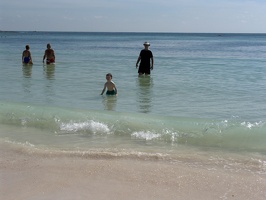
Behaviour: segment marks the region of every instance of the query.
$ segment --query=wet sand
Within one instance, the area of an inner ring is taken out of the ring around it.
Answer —
[[[14,148],[9,144],[0,145],[1,154],[0,161],[1,188],[0,199],[11,200],[17,199],[22,200],[40,200],[51,199],[74,200],[84,199],[111,200],[160,199],[191,200],[195,199],[200,200],[228,199],[251,200],[262,200],[266,199],[266,175],[261,175],[243,171],[237,172],[223,169],[209,170],[202,167],[194,167],[184,163],[175,163],[160,161],[149,161],[129,159],[95,159],[61,155],[61,156],[48,153],[44,154],[40,154],[32,151],[24,151],[19,148]]]

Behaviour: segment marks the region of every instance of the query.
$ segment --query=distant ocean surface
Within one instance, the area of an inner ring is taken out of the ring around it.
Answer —
[[[265,157],[266,153],[266,34],[200,34],[166,33],[92,33],[58,32],[0,32],[0,57],[1,63],[0,84],[0,141],[42,149],[87,152],[104,152],[127,156],[134,155],[156,156],[170,155],[171,159],[183,155],[212,153],[217,150],[221,155],[234,152],[238,155],[246,153],[246,159],[256,155],[261,166],[258,171],[265,173],[266,169]],[[149,76],[138,77],[135,65],[140,51],[145,41],[150,42],[155,62],[154,69]],[[101,95],[107,73],[111,73],[118,90],[118,97]],[[56,64],[48,66],[42,64],[42,59],[47,43],[51,43],[56,55]],[[21,56],[26,44],[30,45],[34,66],[22,66]]]

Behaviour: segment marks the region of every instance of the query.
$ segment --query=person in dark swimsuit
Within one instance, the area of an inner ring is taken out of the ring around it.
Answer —
[[[140,61],[140,65],[138,71],[139,75],[144,75],[142,74],[150,75],[150,70],[154,69],[153,68],[154,62],[153,55],[151,50],[149,50],[150,43],[146,42],[142,45],[144,45],[144,49],[140,52],[138,59],[136,63],[136,68],[138,68],[138,64]]]
[[[48,42],[47,46],[47,50],[46,48],[43,58],[43,64],[45,59],[46,59],[46,64],[50,64],[55,63],[55,54],[53,49],[52,49],[50,44]]]
[[[25,46],[26,50],[23,51],[22,56],[22,63],[25,64],[33,64],[32,59],[31,53],[29,49],[30,49],[30,46],[28,45]]]

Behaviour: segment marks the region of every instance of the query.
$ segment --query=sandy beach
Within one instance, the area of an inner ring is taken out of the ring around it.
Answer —
[[[258,175],[242,171],[238,172],[227,171],[222,168],[213,171],[199,167],[190,166],[185,163],[175,163],[159,161],[148,161],[128,159],[96,159],[71,156],[62,156],[51,154],[40,154],[37,152],[26,151],[18,147],[14,148],[11,144],[1,145],[1,163],[0,167],[1,181],[1,190],[0,199],[11,200],[18,199],[22,200],[67,199],[113,199],[117,200],[124,199],[177,199],[188,200],[195,199],[200,200],[231,199],[262,200],[266,198],[266,175]]]

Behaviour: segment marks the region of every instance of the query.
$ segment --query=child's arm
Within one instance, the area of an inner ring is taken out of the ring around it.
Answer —
[[[104,87],[102,91],[101,94],[102,96],[105,91],[107,86],[107,85],[105,82]]]
[[[114,86],[113,86],[115,90],[117,96],[118,94],[118,93],[115,83]]]

